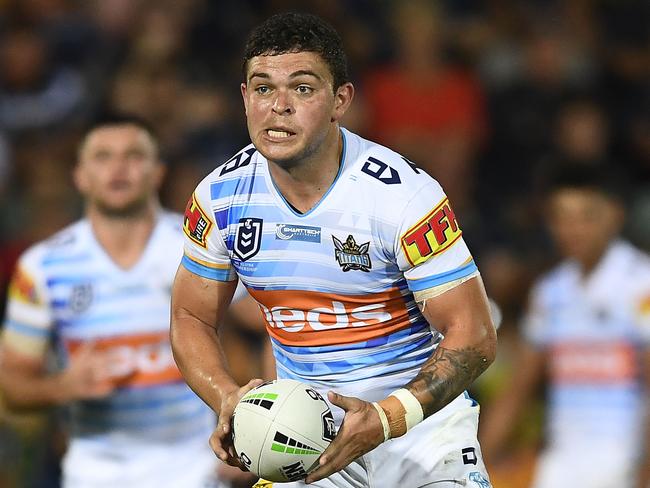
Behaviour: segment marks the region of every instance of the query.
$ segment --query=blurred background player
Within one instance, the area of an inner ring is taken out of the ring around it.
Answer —
[[[217,465],[205,439],[215,424],[214,415],[185,384],[173,361],[169,341],[169,292],[182,247],[181,216],[161,209],[156,196],[164,174],[155,139],[145,122],[133,117],[118,116],[101,121],[88,130],[79,148],[73,179],[86,201],[84,218],[27,250],[20,259],[10,287],[8,308],[0,346],[0,383],[7,405],[19,409],[69,405],[70,441],[63,463],[63,487],[198,487],[221,486],[216,478]],[[48,352],[55,352],[60,368],[50,368]]]
[[[650,383],[650,257],[619,236],[625,220],[620,180],[604,167],[598,169],[574,166],[554,172],[550,178],[545,209],[549,231],[564,261],[537,281],[532,291],[523,329],[523,341],[516,365],[516,373],[500,396],[491,406],[482,427],[482,444],[490,459],[497,462],[505,447],[518,417],[528,408],[543,379],[548,382],[545,447],[538,462],[534,484],[534,488],[585,488],[648,487],[650,466],[648,416],[648,395]]]

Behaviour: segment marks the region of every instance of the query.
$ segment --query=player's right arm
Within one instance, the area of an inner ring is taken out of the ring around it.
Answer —
[[[93,343],[86,343],[70,358],[66,367],[58,372],[49,372],[46,367],[46,360],[53,322],[48,304],[46,288],[31,255],[23,256],[12,279],[9,289],[9,298],[6,317],[0,341],[0,387],[5,403],[13,410],[31,409],[64,404],[79,399],[101,398],[109,394],[114,388],[108,377],[109,365],[105,356],[94,351]]]
[[[209,208],[210,201],[203,185],[199,186],[189,201],[184,218],[185,247],[184,256],[173,283],[171,310],[171,345],[175,360],[186,382],[219,416],[219,422],[210,440],[212,448],[221,460],[235,466],[240,465],[233,448],[230,432],[230,419],[237,403],[244,393],[264,381],[255,379],[240,388],[228,370],[221,344],[219,326],[233,296],[237,282],[223,238],[212,216],[204,210]]]
[[[523,324],[523,335],[519,340],[512,368],[513,373],[505,388],[498,393],[496,399],[486,409],[485,419],[481,422],[480,437],[482,449],[488,462],[498,462],[500,457],[505,454],[505,447],[516,426],[519,419],[531,402],[545,377],[547,356],[545,345],[545,332],[548,319],[540,285],[533,289],[530,298],[528,308]]]
[[[171,342],[175,360],[187,383],[216,413],[223,414],[223,407],[229,396],[241,389],[228,370],[224,353],[221,346],[219,332],[219,325],[232,297],[236,282],[218,281],[205,278],[191,272],[181,265],[178,270],[172,292],[171,335]]]

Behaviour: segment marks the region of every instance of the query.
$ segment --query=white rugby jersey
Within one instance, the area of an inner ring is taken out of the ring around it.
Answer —
[[[273,345],[279,377],[297,379],[323,390],[332,389],[368,400],[380,399],[412,379],[443,337],[425,321],[414,300],[413,293],[477,273],[451,207],[440,185],[412,162],[390,150],[342,129],[343,149],[338,176],[320,202],[304,215],[295,211],[280,194],[271,177],[266,159],[250,145],[206,177],[198,186],[186,210],[184,225],[186,236],[183,264],[189,271],[209,279],[228,281],[239,277],[262,310]]]
[[[214,414],[186,385],[173,359],[169,339],[170,291],[183,247],[180,215],[161,212],[143,255],[130,270],[120,269],[109,257],[95,239],[89,221],[81,220],[47,240],[32,247],[21,257],[11,287],[4,333],[9,344],[23,353],[40,356],[51,343],[65,365],[70,354],[84,343],[92,340],[98,349],[111,354],[113,379],[117,388],[107,399],[76,402],[71,409],[72,450],[76,443],[84,443],[86,452],[122,461],[115,468],[126,473],[126,462],[138,463],[147,459],[147,448],[167,447],[172,458],[175,445],[182,449],[189,442],[204,445],[215,424]]]
[[[524,324],[525,337],[534,345],[548,350],[549,398],[547,415],[548,437],[552,447],[560,448],[581,445],[597,450],[604,443],[617,446],[617,450],[635,449],[641,441],[645,392],[642,381],[642,355],[650,343],[650,258],[626,242],[618,241],[612,244],[594,271],[584,279],[576,262],[565,261],[538,282],[532,292],[529,312]]]

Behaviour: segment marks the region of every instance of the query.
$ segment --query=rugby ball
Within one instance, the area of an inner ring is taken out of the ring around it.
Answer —
[[[274,482],[287,482],[303,479],[309,472],[317,467],[317,460],[334,438],[336,434],[333,416],[328,402],[321,394],[307,384],[295,380],[281,379],[258,386],[244,395],[236,406],[232,419],[232,433],[235,450],[242,464],[251,472],[266,480]]]

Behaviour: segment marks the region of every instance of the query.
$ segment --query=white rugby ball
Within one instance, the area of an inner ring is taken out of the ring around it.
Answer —
[[[321,394],[307,384],[287,379],[281,379],[266,383],[253,389],[244,395],[236,407],[232,419],[232,432],[235,451],[244,466],[251,472],[268,481],[279,482],[295,481],[306,477],[309,472],[317,467],[316,463],[319,457],[335,437],[336,433],[333,416],[328,402]]]

